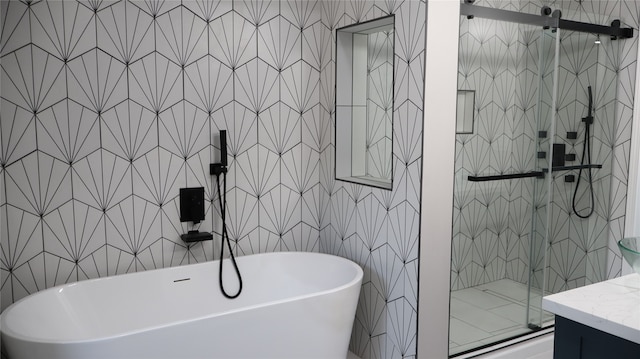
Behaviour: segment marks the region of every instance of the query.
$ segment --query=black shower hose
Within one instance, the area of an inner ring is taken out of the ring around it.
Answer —
[[[219,276],[219,286],[224,296],[229,299],[233,299],[238,297],[242,290],[242,277],[235,259],[231,246],[226,226],[226,174],[223,173],[224,177],[223,181],[224,185],[224,192],[221,191],[220,180],[220,175],[216,175],[216,180],[218,189],[220,208],[222,220],[222,239],[220,255]],[[230,258],[238,278],[239,286],[237,293],[233,295],[228,294],[224,287],[223,278],[223,263],[225,240],[230,253]],[[223,200],[223,196],[225,196],[225,200]]]
[[[587,121],[585,121],[586,126],[581,164],[578,175],[573,197],[572,202],[572,207],[575,214],[580,218],[585,219],[589,217],[593,214],[595,206],[594,197],[593,180],[590,166],[586,169],[588,174],[588,184],[590,192],[591,204],[589,212],[585,215],[581,215],[576,208],[576,199],[582,176],[583,166],[586,157],[588,161],[587,164],[591,166],[591,153],[590,126],[593,121],[592,112],[592,105],[593,107],[591,86],[588,87],[589,101],[589,105]]]

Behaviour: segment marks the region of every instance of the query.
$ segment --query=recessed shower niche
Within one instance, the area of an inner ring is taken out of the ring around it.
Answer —
[[[336,179],[392,190],[393,111],[394,105],[394,15],[336,29],[336,153]]]

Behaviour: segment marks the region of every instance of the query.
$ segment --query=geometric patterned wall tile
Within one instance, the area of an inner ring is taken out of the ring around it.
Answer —
[[[136,2],[134,4],[150,14],[151,16],[156,17],[160,16],[165,13],[173,9],[181,4],[181,0],[151,0],[145,1],[140,3]]]
[[[154,52],[129,65],[129,96],[134,101],[157,114],[163,111],[179,101],[183,94],[183,73],[178,65],[170,61],[165,57],[158,53]]]
[[[256,57],[257,48],[256,43],[257,39],[256,34],[256,26],[234,12],[229,12],[209,23],[209,52],[219,61],[230,68],[235,69]]]
[[[281,250],[281,237],[261,227],[256,229],[247,236],[238,241],[237,249],[237,253],[244,255],[273,252]]]
[[[31,6],[32,22],[32,33],[33,43],[49,53],[54,55],[64,61],[71,59],[95,47],[96,31],[92,11],[78,2],[62,1],[37,2]]]
[[[30,39],[30,22],[28,21],[29,13],[29,7],[24,3],[17,1],[4,1],[0,3],[0,17],[4,25],[0,31],[0,56],[3,56],[29,43]]]
[[[182,101],[168,109],[159,115],[159,141],[161,147],[178,156],[186,160],[196,153],[209,146],[211,141],[209,132],[210,128],[210,119],[206,112],[203,111],[186,101]]]
[[[69,165],[41,152],[35,152],[10,165],[6,169],[6,183],[7,203],[38,216],[44,215],[55,209],[72,198],[70,177],[71,169]],[[46,177],[40,177],[39,174],[46,174]]]
[[[219,130],[227,130],[227,142],[229,159],[234,158],[247,151],[256,145],[258,140],[258,135],[257,114],[235,101],[233,101],[212,114],[212,129],[214,134]]]
[[[131,166],[129,162],[105,150],[101,150],[93,153],[85,158],[73,164],[73,180],[72,184],[74,193],[74,198],[83,203],[103,211],[110,208],[126,198],[133,194],[132,181]]]
[[[84,107],[73,101],[65,100],[49,108],[38,114],[37,130],[39,150],[47,153],[64,162],[71,163],[84,157],[98,149],[100,145],[100,133],[99,120],[97,114],[88,108]]]
[[[386,357],[391,358],[402,357],[400,358],[411,357],[415,357],[416,353],[416,347],[417,337],[415,329],[417,325],[417,313],[403,297],[387,303],[387,352]]]
[[[390,222],[389,233],[389,244],[392,251],[404,264],[418,257],[418,246],[420,222],[419,212],[405,202],[404,203],[392,209],[389,213]]]
[[[112,255],[120,259],[115,268],[110,268],[110,274],[133,272],[150,268],[148,263],[142,263],[139,254],[143,259],[157,242],[161,243],[161,211],[158,206],[137,196],[131,196],[106,212],[106,230],[108,246],[118,251],[108,255],[111,263]],[[161,255],[156,258],[161,262],[151,268],[161,267],[162,259]]]
[[[280,183],[280,164],[281,160],[278,155],[270,151],[266,151],[262,146],[258,145],[251,148],[237,157],[237,165],[235,173],[235,186],[257,198],[261,197],[274,188]]]
[[[153,21],[152,17],[129,1],[120,1],[102,10],[97,13],[97,26],[98,30],[97,41],[98,47],[127,65],[151,53],[154,49],[154,42],[153,38],[154,34]],[[135,21],[127,21],[127,19],[135,19]]]
[[[299,61],[294,64],[282,72],[281,91],[282,101],[293,109],[301,114],[312,108],[313,104],[319,103],[319,83],[320,79],[319,72],[303,61]]]
[[[319,230],[302,222],[300,222],[290,231],[283,236],[281,243],[281,249],[290,251],[319,252],[319,236],[320,238]]]
[[[189,101],[208,113],[214,112],[233,100],[233,93],[232,89],[233,83],[232,70],[221,63],[212,56],[207,56],[191,64],[185,68],[184,77],[184,83],[185,99]]]
[[[178,195],[178,189],[186,186],[186,179],[184,173],[185,159],[159,147],[133,162],[133,185],[134,193],[148,201],[157,205],[161,206]]]
[[[245,1],[235,2],[233,5],[234,11],[241,15],[257,26],[260,26],[271,19],[279,15],[280,5],[279,1],[271,0],[265,1]],[[227,0],[221,2],[230,4],[232,2]]]
[[[316,0],[309,1],[291,0],[286,0],[281,3],[280,15],[301,30],[303,30],[319,21],[321,17],[320,8],[320,1]]]
[[[69,84],[68,89],[70,98],[82,105],[98,113],[105,111],[123,101],[127,97],[126,82],[126,68],[124,64],[99,49],[94,49],[69,62],[68,67],[69,74],[68,79]]]
[[[363,240],[368,251],[372,251],[384,243],[387,239],[388,227],[387,229],[388,222],[387,211],[382,207],[377,199],[373,196],[367,196],[361,201],[357,203],[357,230],[362,239]]]
[[[248,193],[236,188],[234,188],[227,191],[227,216],[228,220],[227,227],[228,234],[230,239],[237,241],[241,240],[247,236],[257,228],[258,228],[258,208],[259,206],[258,199]]]
[[[262,196],[259,201],[260,206],[259,215],[261,219],[261,226],[281,237],[288,232],[301,221],[301,197],[299,193],[288,188],[282,185],[279,185]]]
[[[321,187],[319,183],[316,182],[314,186],[302,194],[302,201],[301,205],[302,207],[301,222],[314,228],[318,229],[322,227],[323,222],[322,213],[324,210],[323,205],[325,205],[325,201],[323,201],[323,195]]]
[[[94,261],[98,261],[101,268],[106,263],[105,252],[98,252],[106,246],[104,215],[102,211],[86,205],[76,200],[72,200],[45,216],[43,223],[43,235],[48,239],[44,243],[44,249],[50,257],[46,260],[52,259],[56,262],[63,263],[70,268],[72,277],[62,278],[61,282],[56,281],[56,285],[97,276],[94,269],[97,267]]]
[[[279,77],[277,71],[259,58],[252,60],[235,71],[235,99],[241,104],[255,113],[259,113],[267,109],[278,101],[279,86],[278,81]]]
[[[4,79],[1,88],[4,99],[35,114],[45,109],[63,99],[66,93],[65,86],[64,63],[46,52],[33,45],[28,45],[4,56],[0,65]]]
[[[170,11],[155,19],[156,29],[156,50],[167,58],[183,67],[205,56],[208,51],[207,37],[208,33],[208,28],[205,21],[183,7],[178,7]]]
[[[339,238],[344,239],[354,234],[356,229],[355,228],[356,223],[355,216],[355,204],[344,189],[339,189],[332,198],[331,225],[337,232]]]
[[[43,275],[37,272],[37,264],[33,269],[29,267],[42,260],[43,245],[42,230],[42,221],[37,216],[10,205],[1,205],[0,210],[0,252],[0,268],[3,274],[2,283],[2,291],[3,309],[10,303],[36,291],[45,288],[44,281],[32,280]]]
[[[282,156],[283,160],[281,171],[281,179],[283,184],[289,186],[289,188],[301,194],[307,191],[318,182],[319,174],[319,153],[313,150],[304,144],[300,144]]]
[[[301,30],[280,16],[277,16],[265,23],[260,25],[258,29],[258,56],[263,59],[271,66],[278,70],[282,70],[290,66],[301,58]]]
[[[134,161],[154,148],[158,146],[158,129],[157,118],[152,111],[131,100],[128,100],[119,104],[110,110],[105,112],[101,117],[102,123],[101,131],[103,148],[116,155],[128,161]]]
[[[393,143],[393,152],[405,166],[413,162],[421,156],[421,148],[419,144],[422,136],[422,118],[423,114],[419,107],[408,102],[401,105],[394,113],[394,120],[395,124],[393,134],[394,138]]]
[[[329,113],[323,109],[321,105],[316,105],[310,110],[306,112],[302,115],[302,142],[306,144],[316,151],[320,152],[330,144],[330,134],[331,126]]]
[[[280,155],[291,150],[296,145],[300,143],[301,123],[300,114],[282,103],[278,103],[259,114],[258,119],[258,139],[259,143],[273,153]]]
[[[302,55],[303,60],[319,71],[325,68],[331,62],[331,55],[333,48],[333,40],[332,33],[327,29],[325,25],[320,22],[317,22],[303,31],[303,35],[302,46],[303,46]]]
[[[0,102],[0,165],[5,166],[36,150],[36,137],[35,116],[30,112],[2,98]],[[2,91],[4,95],[4,87]]]

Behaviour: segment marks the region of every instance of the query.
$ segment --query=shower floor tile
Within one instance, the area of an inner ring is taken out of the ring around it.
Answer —
[[[475,287],[455,291],[451,293],[450,318],[450,355],[473,349],[485,345],[491,344],[504,339],[530,332],[526,324],[527,285],[510,280],[504,279]]]

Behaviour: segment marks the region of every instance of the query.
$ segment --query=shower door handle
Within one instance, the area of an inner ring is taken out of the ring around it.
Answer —
[[[495,175],[487,176],[468,176],[468,180],[472,182],[480,182],[502,180],[514,179],[535,177],[538,178],[544,178],[544,173],[541,171],[532,171],[530,172],[510,174]]]
[[[468,181],[473,182],[480,182],[502,180],[525,178],[535,177],[538,178],[544,178],[546,173],[548,173],[548,169],[546,168],[541,171],[535,171],[519,173],[511,174],[494,175],[486,176],[467,176]],[[596,169],[602,168],[602,165],[598,164],[593,164],[589,165],[562,166],[552,167],[552,172],[574,170],[591,168]]]

